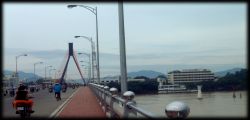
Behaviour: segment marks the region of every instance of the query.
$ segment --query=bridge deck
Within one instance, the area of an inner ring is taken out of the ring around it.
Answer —
[[[97,99],[94,94],[90,89],[90,88],[86,86],[87,87],[80,87],[76,94],[75,94],[69,102],[63,109],[60,113],[59,112],[58,118],[104,118],[106,117],[105,114],[101,108],[101,107],[98,102]]]

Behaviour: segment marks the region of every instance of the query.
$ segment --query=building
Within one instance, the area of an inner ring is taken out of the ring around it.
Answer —
[[[159,85],[163,85],[167,84],[167,79],[166,78],[162,78],[158,77],[157,79],[157,83],[158,81]]]
[[[180,71],[178,70],[172,71],[168,73],[168,82],[172,84],[191,83],[193,83],[205,81],[213,81],[215,79],[214,72],[213,74],[210,70],[206,69],[187,69]]]
[[[19,83],[17,77],[10,76],[6,76],[4,77],[3,78],[3,82],[2,80],[3,86],[4,87],[14,87],[18,86]]]

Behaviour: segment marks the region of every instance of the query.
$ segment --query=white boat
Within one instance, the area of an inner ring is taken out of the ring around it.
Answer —
[[[196,92],[192,90],[187,90],[186,86],[184,85],[174,84],[172,85],[159,85],[158,88],[158,93],[182,93],[185,92],[183,93],[190,92]]]

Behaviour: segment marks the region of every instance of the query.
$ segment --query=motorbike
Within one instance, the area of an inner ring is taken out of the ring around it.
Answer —
[[[66,92],[66,88],[64,88],[63,87],[62,92]]]
[[[11,90],[10,93],[10,97],[14,97],[15,95],[15,90]]]
[[[31,112],[30,114],[29,109],[29,107],[25,105],[19,104],[18,106],[17,104],[16,113],[16,114],[20,114],[20,117],[23,118],[30,117]]]
[[[20,103],[16,103],[16,114],[20,114],[20,117],[23,118],[29,118],[32,113],[31,111],[30,113],[30,108],[29,107],[26,103],[22,102],[18,102]],[[30,97],[28,98],[32,98],[34,97]]]
[[[33,87],[31,87],[30,90],[31,93],[35,92],[35,88]]]
[[[49,88],[49,92],[52,93],[53,91],[53,89],[51,88]]]
[[[72,89],[75,89],[75,85],[72,85]]]
[[[57,101],[61,100],[60,96],[57,94],[56,93],[56,97],[55,95]]]
[[[62,92],[66,92],[67,88],[64,84],[62,87]]]

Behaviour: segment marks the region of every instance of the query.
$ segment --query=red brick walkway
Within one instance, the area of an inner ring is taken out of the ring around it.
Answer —
[[[61,112],[60,114],[59,112],[58,118],[106,118],[106,116],[104,112],[102,111],[101,107],[98,102],[97,99],[94,94],[90,89],[90,88],[86,86],[87,87],[81,87],[77,92],[72,98],[69,102],[63,109]]]

